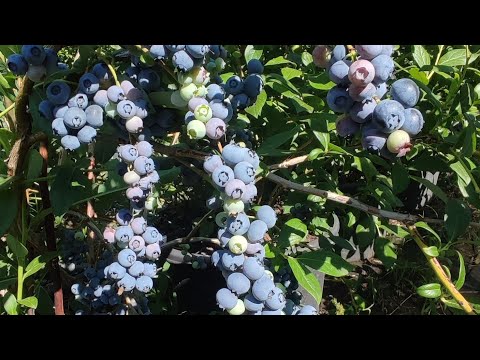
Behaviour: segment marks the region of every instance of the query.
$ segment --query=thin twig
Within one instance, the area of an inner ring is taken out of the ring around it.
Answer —
[[[203,222],[211,215],[214,210],[213,209],[209,211],[200,219],[200,220],[197,224],[184,239],[185,239],[185,242],[188,242],[193,236],[200,227]]]
[[[287,168],[293,166],[297,165],[306,161],[307,159],[308,161],[308,155],[305,155],[293,158],[286,160],[278,164],[276,164],[269,166],[270,171],[271,170]]]
[[[172,138],[171,146],[176,145],[178,142],[180,134],[180,132],[175,132],[173,135],[173,140]]]
[[[424,251],[428,247],[422,240],[422,238],[416,227],[413,225],[408,225],[407,228],[417,244],[420,248],[427,259],[429,264],[434,271],[437,277],[451,295],[455,300],[462,308],[468,315],[475,315],[474,311],[470,304],[456,288],[447,275],[443,269],[437,258],[429,255]]]
[[[70,210],[66,212],[66,213],[77,217],[89,227],[91,231],[95,233],[97,239],[102,242],[104,241],[103,234],[93,221],[87,216],[78,212],[71,210]]]

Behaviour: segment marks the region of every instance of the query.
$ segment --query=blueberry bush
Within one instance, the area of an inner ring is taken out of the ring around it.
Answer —
[[[479,135],[480,73],[478,66],[480,46],[463,45],[1,45],[0,54],[0,315],[96,315],[205,314],[230,315],[405,314],[477,314],[480,310],[480,211],[480,153],[476,147]]]

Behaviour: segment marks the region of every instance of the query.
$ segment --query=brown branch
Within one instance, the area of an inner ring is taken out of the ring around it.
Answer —
[[[30,146],[29,136],[31,131],[31,116],[27,113],[27,109],[30,93],[33,88],[33,82],[26,77],[19,79],[19,91],[16,99],[15,118],[14,127],[10,130],[17,134],[17,139],[13,146],[7,163],[8,175],[13,176],[17,175],[22,171],[25,158]]]
[[[156,152],[169,156],[189,158],[200,160],[205,160],[205,158],[211,154],[189,149],[184,149],[168,146],[161,144],[154,144],[154,148]]]
[[[91,230],[88,234],[88,242],[90,258],[91,261],[94,261],[95,257],[95,232]],[[92,219],[97,217],[94,207],[94,199],[87,201],[87,211],[86,211],[88,219]],[[96,163],[94,153],[94,143],[88,145],[88,150],[91,154],[90,158],[90,162],[88,170],[93,170]],[[96,177],[94,172],[88,172],[87,178],[94,184]]]
[[[367,213],[381,217],[400,221],[413,222],[423,221],[429,223],[444,225],[444,221],[440,219],[427,218],[411,214],[406,214],[384,210],[365,204],[354,198],[323,190],[304,186],[285,179],[273,173],[269,173],[266,178],[285,187],[298,191],[323,197],[328,200],[356,208]],[[162,154],[175,157],[183,157],[203,160],[210,154],[199,151],[180,149],[158,144],[155,144],[155,150]],[[295,158],[271,166],[275,168],[284,168],[298,164],[306,160],[309,156],[303,156]],[[480,229],[480,223],[470,222],[470,226]]]
[[[47,265],[54,288],[54,303],[55,315],[65,315],[64,311],[63,294],[60,270],[58,262],[58,257],[53,258]],[[51,211],[45,218],[44,222],[46,238],[47,248],[50,251],[56,251],[56,242],[54,224],[55,219],[53,214]],[[48,182],[45,180],[39,182],[40,191],[42,200],[42,205],[44,210],[51,208],[50,193],[49,194]],[[39,152],[43,159],[42,168],[42,177],[47,177],[48,157],[48,141],[41,141],[40,143]]]
[[[320,196],[334,202],[342,204],[359,209],[360,210],[376,216],[407,222],[415,222],[422,221],[431,223],[444,224],[444,220],[427,218],[410,214],[406,214],[390,211],[379,209],[373,206],[368,205],[354,198],[338,194],[333,192],[304,186],[285,179],[273,173],[269,173],[266,178],[273,182],[281,185],[286,188],[288,188],[305,193]],[[480,223],[471,222],[469,225],[480,229]]]

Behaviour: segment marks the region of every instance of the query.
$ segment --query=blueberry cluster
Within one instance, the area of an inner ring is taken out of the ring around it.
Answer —
[[[119,146],[117,150],[119,157],[127,167],[123,173],[123,180],[129,187],[126,192],[126,196],[130,200],[131,206],[135,211],[150,210],[151,194],[153,186],[159,181],[159,176],[155,168],[154,160],[150,157],[153,155],[153,147],[148,141],[140,141],[135,145],[127,144]],[[119,221],[122,212],[117,216],[117,220],[122,226],[126,220]],[[125,215],[127,219],[131,216],[130,212],[125,211]]]
[[[201,139],[206,136],[211,139],[216,140],[220,139],[225,135],[228,123],[238,111],[242,110],[255,102],[263,87],[263,80],[260,74],[263,72],[263,66],[259,60],[251,59],[247,65],[249,74],[245,80],[236,75],[229,78],[225,84],[212,83],[206,87],[205,91],[199,91],[197,85],[199,81],[194,79],[192,83],[183,87],[180,91],[180,95],[184,100],[188,101],[188,111],[185,116],[185,123],[187,126],[187,132],[190,137],[194,139]]]
[[[160,180],[152,159],[153,149],[152,145],[146,141],[140,141],[135,145],[127,144],[118,146],[118,156],[127,167],[126,171],[123,175],[124,182],[129,185],[125,195],[130,200],[131,210],[122,209],[117,212],[116,219],[118,226],[114,229],[106,226],[103,236],[107,244],[111,249],[111,256],[99,265],[100,261],[96,263],[99,268],[90,274],[85,274],[89,282],[85,285],[76,284],[72,291],[75,295],[85,298],[83,291],[87,291],[92,301],[91,308],[95,307],[93,298],[98,298],[98,307],[108,299],[108,304],[112,306],[122,304],[120,313],[126,312],[120,294],[131,294],[134,300],[145,303],[144,294],[148,293],[153,287],[153,278],[157,277],[157,267],[155,263],[161,253],[161,245],[167,240],[154,226],[149,226],[145,217],[146,211],[152,208],[151,202],[154,200],[151,195],[154,185]],[[100,278],[92,282],[91,278]]]
[[[62,241],[58,245],[58,249],[60,252],[60,257],[59,264],[61,268],[65,269],[70,275],[75,276],[83,272],[88,265],[88,263],[85,254],[88,253],[88,246],[85,241],[85,236],[83,232],[66,229],[64,232]]]
[[[7,67],[12,73],[18,76],[25,75],[33,82],[39,82],[46,76],[48,76],[58,71],[69,69],[65,63],[59,63],[57,53],[52,49],[44,47],[41,45],[22,45],[21,54],[13,54],[7,58]]]
[[[224,89],[227,96],[229,96],[234,112],[241,110],[255,103],[257,97],[263,89],[264,83],[261,75],[264,69],[263,65],[258,59],[251,59],[247,65],[247,69],[248,75],[245,79],[241,79],[237,74],[227,79],[224,85]]]
[[[332,111],[345,114],[337,119],[336,125],[337,133],[343,137],[351,136],[361,131],[363,148],[369,152],[376,153],[388,158],[404,156],[411,148],[410,137],[416,135],[422,130],[424,123],[422,112],[414,108],[420,98],[420,89],[413,80],[406,78],[400,79],[391,84],[390,91],[387,82],[392,76],[394,69],[394,63],[391,57],[393,50],[393,45],[356,45],[355,48],[337,44],[332,51],[327,45],[318,45],[313,52],[314,61],[317,66],[324,67],[328,70],[330,80],[337,84],[327,93],[327,103]],[[391,98],[382,100],[388,93]]]
[[[225,146],[222,152],[222,156],[214,155],[207,158],[204,163],[204,168],[211,176],[214,183],[223,194],[218,197],[213,197],[206,201],[209,208],[218,208],[223,201],[223,211],[216,216],[217,225],[221,226],[218,232],[218,238],[225,249],[217,251],[212,254],[212,262],[222,273],[226,280],[227,287],[219,290],[216,295],[217,302],[220,308],[227,310],[229,314],[240,315],[246,312],[262,314],[280,314],[285,304],[285,297],[282,291],[276,287],[273,281],[273,274],[265,269],[264,263],[265,251],[262,245],[268,229],[274,227],[277,219],[275,211],[269,206],[265,205],[260,207],[256,214],[256,220],[251,222],[245,211],[245,206],[249,207],[257,194],[257,190],[254,184],[256,170],[259,166],[259,159],[257,154],[251,150],[232,143]]]
[[[122,300],[111,280],[108,279],[108,274],[106,270],[107,266],[113,261],[113,253],[107,250],[102,253],[100,258],[94,266],[87,266],[82,273],[83,282],[77,282],[72,285],[70,289],[76,300],[82,305],[81,308],[76,310],[75,315],[100,314],[104,313],[111,314],[121,314],[124,310],[121,304]]]

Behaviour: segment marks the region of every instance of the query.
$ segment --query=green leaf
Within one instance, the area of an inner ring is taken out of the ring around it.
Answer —
[[[266,90],[262,90],[260,94],[259,94],[255,103],[251,106],[245,109],[245,111],[256,118],[257,118],[261,115],[262,111],[267,99],[267,95],[265,91]]]
[[[56,176],[52,184],[50,193],[51,195],[52,207],[54,210],[54,215],[59,216],[63,214],[76,202],[88,197],[91,193],[90,188],[91,190],[91,185],[88,181],[87,177],[82,174],[79,170],[75,168],[71,162],[67,162],[65,165],[58,166],[54,169],[56,172]],[[83,184],[79,184],[79,182],[83,182]]]
[[[377,169],[375,167],[372,163],[370,159],[363,157],[354,156],[354,167],[361,172],[364,173],[368,181],[371,181],[378,173]]]
[[[383,229],[389,233],[396,236],[400,238],[404,238],[410,234],[409,232],[405,230],[402,226],[397,225],[393,225],[387,224],[386,225],[382,224],[378,226],[382,229]]]
[[[455,282],[455,286],[459,291],[463,286],[465,282],[466,272],[466,270],[464,260],[462,255],[458,250],[457,252],[459,260],[459,273],[457,281]]]
[[[308,232],[307,225],[303,223],[300,219],[294,218],[286,222],[283,227],[279,237],[278,242],[281,247],[285,248],[289,246],[297,245],[306,239]]]
[[[457,238],[465,232],[469,226],[469,222],[471,221],[471,210],[466,204],[459,200],[455,199],[448,200],[446,207],[446,214],[447,218],[445,224],[448,236],[450,241],[451,241]]]
[[[455,49],[448,52],[441,57],[438,63],[438,65],[450,66],[462,66],[466,64],[466,49]]]
[[[35,178],[39,176],[41,172],[43,163],[43,159],[42,157],[36,149],[32,149],[28,152],[27,159],[27,174],[26,178],[31,179]]]
[[[382,262],[386,268],[391,268],[395,263],[397,259],[397,255],[395,251],[395,247],[393,243],[389,240],[385,238],[376,238],[374,244],[374,249],[375,255],[378,259],[382,261]]]
[[[330,138],[330,134],[327,132],[323,132],[313,131],[314,134],[320,143],[324,151],[327,151],[329,146]]]
[[[475,100],[475,93],[474,93],[472,85],[468,84],[464,84],[460,89],[460,91],[458,95],[460,104],[461,106],[462,113],[464,113],[468,112],[472,105]]]
[[[8,82],[2,74],[0,72],[0,87],[3,87],[5,89],[9,89],[10,87],[9,83]]]
[[[171,101],[172,91],[157,91],[155,92],[151,92],[148,97],[151,103],[156,106],[169,106],[169,107],[173,106],[172,102]]]
[[[49,252],[36,257],[28,264],[25,270],[24,279],[34,274],[44,268],[49,261],[59,255],[59,252]]]
[[[467,186],[469,184],[471,180],[469,175],[465,168],[464,167],[461,162],[458,161],[451,164],[450,163],[450,168],[464,181]]]
[[[433,192],[433,194],[434,194],[445,203],[449,202],[448,201],[448,197],[447,196],[442,189],[427,179],[425,179],[418,177],[410,175],[410,179],[411,178],[423,185]]]
[[[18,207],[17,196],[17,192],[9,189],[4,190],[0,191],[0,202],[2,209],[2,214],[0,217],[0,234],[4,234],[8,229],[15,218],[17,214]]]
[[[441,243],[441,239],[439,235],[426,223],[422,221],[414,224],[417,228],[421,228],[428,231],[429,232]]]
[[[290,80],[294,78],[299,77],[303,74],[302,71],[293,68],[287,67],[285,67],[281,69],[281,72],[283,76],[286,80]]]
[[[273,246],[269,243],[268,243],[264,246],[265,250],[265,257],[269,259],[275,258],[276,256],[275,247]]]
[[[179,176],[181,172],[181,168],[179,167],[172,167],[172,168],[165,170],[159,170],[158,172],[160,179],[161,183],[169,183],[171,182]]]
[[[307,66],[311,63],[313,62],[313,56],[308,52],[304,51],[301,56],[302,62],[305,66]]]
[[[48,120],[41,115],[39,111],[39,103],[43,100],[42,96],[45,97],[42,93],[40,88],[34,90],[32,94],[29,97],[29,112],[32,118],[32,128],[33,132],[43,131],[47,136],[53,135],[51,126],[52,122]]]
[[[109,161],[116,152],[118,145],[118,137],[112,136],[104,136],[101,141],[96,141],[94,151],[95,161],[99,164],[104,164]]]
[[[12,145],[11,145],[15,137],[15,135],[9,130],[4,128],[0,128],[0,145],[4,148],[6,153],[10,153]]]
[[[17,282],[17,278],[15,277],[10,277],[12,278],[1,279],[0,282],[0,290],[6,289],[11,285],[16,283]]]
[[[347,249],[351,251],[355,251],[356,249],[349,241],[339,236],[330,235],[329,238],[331,240],[338,246],[339,246],[344,249]]]
[[[335,86],[335,83],[330,80],[328,74],[328,72],[325,72],[321,74],[316,76],[309,76],[308,79],[309,85],[315,89],[327,91],[328,90]]]
[[[318,280],[314,274],[304,266],[297,261],[298,260],[289,256],[287,259],[290,266],[295,277],[300,285],[312,295],[317,303],[320,304],[322,297],[322,288]]]
[[[147,65],[149,67],[151,67],[155,65],[155,62],[152,56],[148,53],[142,53],[142,55],[140,55],[140,62]]]
[[[376,227],[372,217],[370,216],[366,216],[358,223],[355,229],[356,242],[362,249],[366,249],[370,245],[371,245],[376,237],[377,233]]]
[[[436,283],[431,283],[429,284],[423,285],[417,288],[416,290],[417,294],[423,297],[428,298],[437,298],[441,296],[442,295],[441,288],[440,284]]]
[[[464,131],[465,131],[465,136],[461,152],[464,157],[470,158],[473,154],[473,153],[476,149],[477,142],[476,133],[475,123],[475,119],[472,115],[471,117],[467,116],[466,116],[469,121],[469,123],[467,127]]]
[[[27,249],[23,244],[10,234],[8,234],[6,238],[8,246],[10,250],[16,257],[20,263],[20,259],[24,259],[28,253]]]
[[[35,230],[43,221],[48,215],[53,213],[53,209],[51,208],[46,208],[48,209],[43,209],[38,213],[35,216],[31,221],[29,227],[30,231]]]
[[[442,103],[438,100],[436,96],[429,87],[424,84],[423,82],[416,79],[412,79],[426,94],[429,101],[440,111],[442,111]]]
[[[409,72],[412,78],[417,80],[426,85],[429,83],[429,79],[427,77],[426,73],[422,71],[415,67],[410,69]]]
[[[426,50],[422,45],[414,45],[413,57],[419,68],[420,68],[426,65],[430,65],[431,61],[430,60],[430,56]]]
[[[245,59],[247,63],[252,59],[260,59],[263,53],[263,50],[259,49],[254,49],[256,48],[252,45],[247,45],[247,47],[245,49],[245,54],[244,52]]]
[[[315,160],[318,156],[324,152],[324,150],[319,148],[316,148],[311,151],[310,152],[308,156],[308,160],[311,161]]]
[[[399,162],[396,162],[392,168],[392,181],[393,185],[392,190],[394,194],[398,194],[406,190],[409,184],[408,170]]]
[[[293,62],[287,59],[286,60],[283,56],[279,56],[277,57],[272,59],[267,62],[264,66],[271,66],[283,64],[294,64]]]
[[[36,293],[36,297],[38,298],[38,305],[36,310],[36,314],[37,313],[41,315],[54,315],[54,304],[52,300],[50,295],[44,286],[40,286],[39,285],[38,290]]]
[[[355,268],[340,256],[330,251],[324,250],[318,250],[320,251],[308,252],[304,253],[296,259],[303,264],[320,271],[328,275],[336,277],[341,277],[346,275]]]
[[[32,296],[31,296],[18,301],[19,304],[24,306],[28,308],[31,308],[36,309],[38,305],[38,300],[36,297]]]
[[[268,137],[257,150],[258,155],[263,156],[270,156],[271,150],[275,149],[287,142],[293,140],[294,136],[300,131],[300,126],[296,126],[290,130]]]
[[[16,297],[11,293],[7,293],[3,298],[3,306],[8,315],[18,315]]]
[[[427,255],[433,257],[437,257],[439,256],[439,252],[437,247],[435,246],[432,246],[424,248],[421,250]]]
[[[348,218],[347,228],[348,226],[349,228],[353,226],[356,222],[357,221],[356,217],[352,212],[348,212],[347,214]]]

